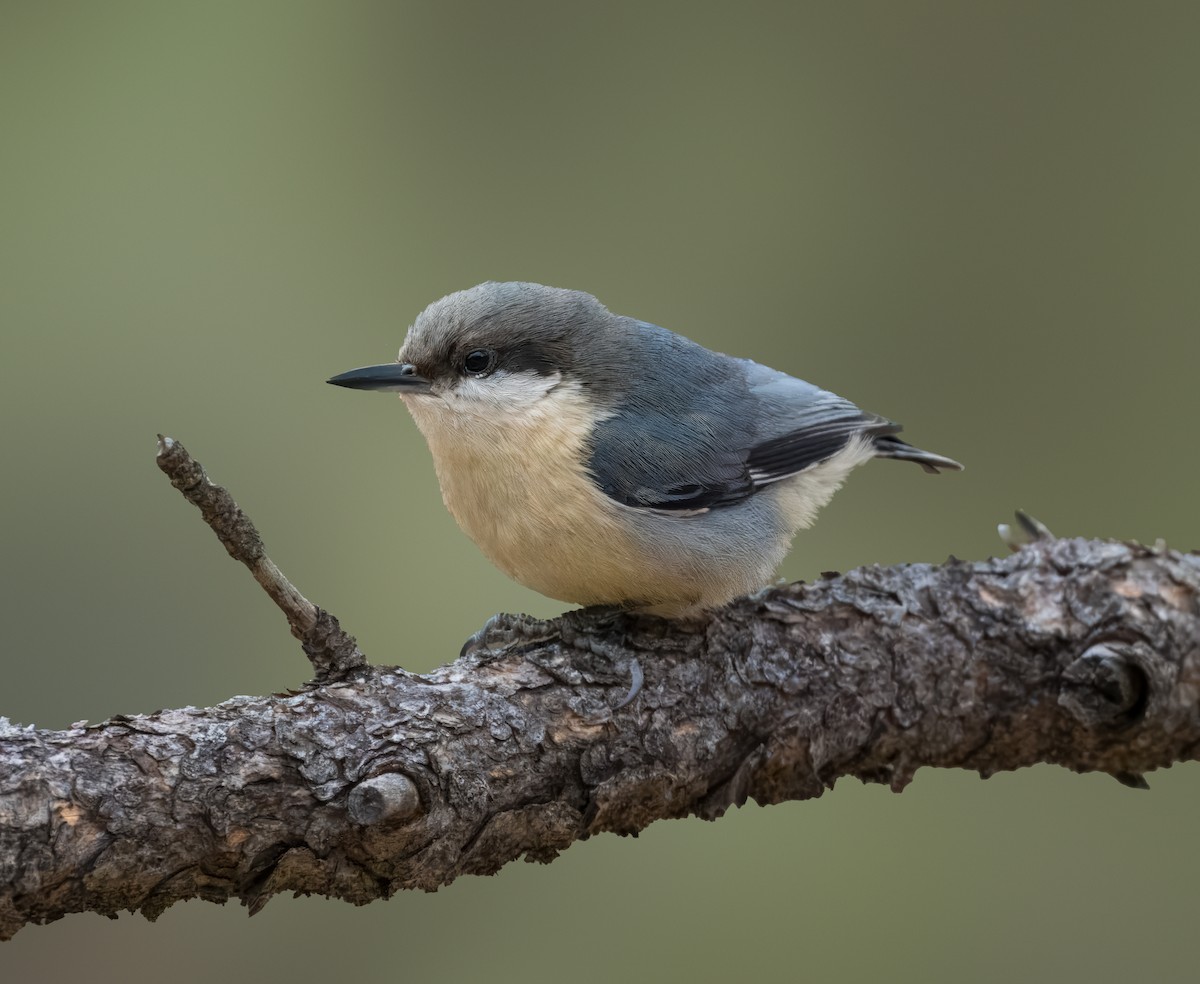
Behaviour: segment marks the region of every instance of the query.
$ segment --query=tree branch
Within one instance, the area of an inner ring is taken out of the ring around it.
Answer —
[[[861,569],[814,583],[770,590],[693,623],[573,613],[548,623],[504,616],[467,655],[425,676],[359,662],[340,678],[285,695],[234,698],[209,709],[183,708],[54,732],[16,727],[0,718],[0,937],[71,912],[138,909],[151,919],[182,898],[239,899],[254,913],[278,891],[318,893],[362,904],[404,888],[434,889],[464,874],[489,874],[516,857],[548,862],[575,840],[606,830],[630,834],[663,817],[718,817],[731,805],[813,798],[846,774],[901,790],[920,766],[968,768],[985,775],[1041,762],[1110,773],[1130,785],[1144,785],[1141,773],[1195,757],[1200,746],[1200,557],[1133,544],[1044,538],[1001,560]],[[610,711],[627,688],[634,658],[644,667],[645,685],[629,705]],[[201,473],[178,484],[191,501],[217,503]],[[300,611],[292,631],[304,635],[304,598],[292,589],[279,592]],[[228,530],[239,528],[231,501],[210,507]]]

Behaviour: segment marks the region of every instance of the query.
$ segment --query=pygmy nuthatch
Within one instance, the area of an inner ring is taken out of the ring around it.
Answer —
[[[328,380],[349,388],[398,392],[428,442],[446,507],[494,564],[518,582],[553,598],[585,605],[610,605],[672,617],[718,606],[769,583],[798,529],[808,527],[853,468],[876,456],[915,462],[931,472],[963,467],[954,460],[913,447],[896,437],[901,427],[814,385],[744,359],[718,354],[661,327],[611,313],[590,294],[527,283],[487,283],[442,298],[421,312],[407,334],[397,363],[360,368]]]

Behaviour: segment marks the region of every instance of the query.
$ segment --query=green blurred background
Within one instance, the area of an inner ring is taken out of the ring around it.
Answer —
[[[375,660],[424,670],[446,660],[494,610],[560,611],[492,570],[443,510],[427,452],[398,401],[328,388],[328,374],[393,357],[408,323],[431,299],[485,279],[528,279],[592,291],[611,307],[816,381],[906,424],[913,441],[967,462],[967,473],[936,478],[885,462],[858,472],[785,565],[791,579],[861,564],[985,557],[1001,550],[994,526],[1022,506],[1060,532],[1199,545],[1194,444],[1200,311],[1200,5],[1111,3],[573,4],[562,3],[42,2],[0,1],[0,409],[3,680],[0,714],[45,727],[282,689],[305,680],[307,664],[274,608],[153,466],[155,432],[180,438],[257,520],[274,558],[309,597],[337,614]],[[770,979],[937,981],[1195,980],[1197,768],[1152,775],[1149,794],[1046,767],[993,778],[925,770],[902,797],[848,780],[819,801],[655,825],[636,840],[604,836],[576,846],[549,868],[514,864],[498,875],[359,909],[322,900],[278,898],[251,922],[237,905],[179,904],[156,923],[82,915],[25,931],[0,950],[4,980],[354,980],[543,981]]]

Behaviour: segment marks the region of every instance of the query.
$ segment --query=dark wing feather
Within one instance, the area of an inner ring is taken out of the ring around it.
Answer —
[[[851,438],[858,436],[877,436],[896,433],[901,429],[899,425],[868,414],[858,413],[857,415],[839,418],[812,425],[764,442],[751,449],[747,457],[748,474],[757,487],[790,477],[814,464],[827,459],[843,449]]]

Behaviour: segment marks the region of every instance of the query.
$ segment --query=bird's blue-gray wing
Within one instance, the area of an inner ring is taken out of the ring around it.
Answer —
[[[613,415],[599,424],[593,435],[589,465],[594,481],[610,498],[629,506],[663,510],[693,511],[736,504],[774,482],[784,479],[836,454],[855,436],[895,433],[899,427],[811,384],[747,361],[733,359],[703,350],[687,352],[688,358],[671,361],[673,341],[660,354],[667,364],[631,389]]]

